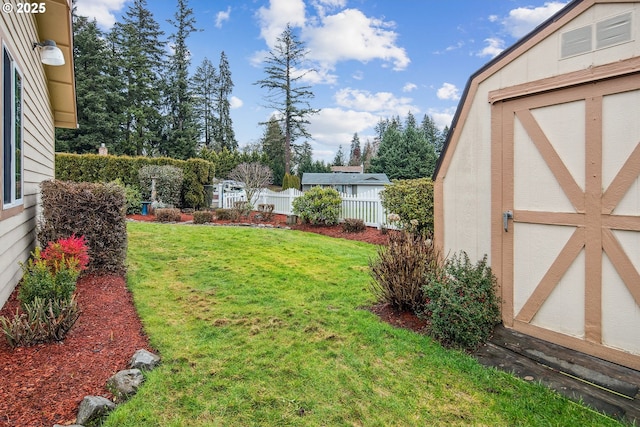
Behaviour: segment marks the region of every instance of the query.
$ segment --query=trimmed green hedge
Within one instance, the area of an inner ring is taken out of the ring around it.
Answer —
[[[56,179],[67,181],[82,182],[111,182],[119,179],[125,184],[140,189],[138,172],[142,167],[150,165],[168,165],[180,168],[183,172],[183,180],[181,192],[181,207],[206,208],[205,185],[210,185],[215,175],[215,165],[211,162],[201,159],[190,159],[186,161],[163,157],[156,158],[148,157],[114,156],[110,155],[104,156],[93,154],[84,154],[56,153],[55,172]]]

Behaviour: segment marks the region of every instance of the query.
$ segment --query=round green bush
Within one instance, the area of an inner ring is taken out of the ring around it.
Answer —
[[[342,200],[337,190],[330,188],[314,187],[293,201],[293,210],[294,214],[300,217],[304,223],[319,224],[332,225],[337,224],[340,216]]]
[[[427,178],[421,178],[417,179],[395,180],[390,185],[386,185],[384,190],[380,192],[381,200],[383,206],[389,213],[393,213],[399,216],[402,227],[413,232],[424,233],[429,233],[433,232],[433,225],[434,221],[433,216],[433,183],[431,179]]]

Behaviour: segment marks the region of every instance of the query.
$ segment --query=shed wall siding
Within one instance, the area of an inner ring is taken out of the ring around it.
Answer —
[[[42,180],[54,178],[54,128],[49,95],[43,66],[40,62],[38,52],[33,50],[31,44],[39,39],[34,18],[30,14],[2,13],[0,17],[0,37],[9,50],[20,69],[23,76],[23,122],[24,210],[13,216],[0,220],[0,307],[4,304],[21,277],[21,269],[19,263],[27,260],[30,252],[35,247],[36,233],[36,220],[38,212],[39,185]]]
[[[503,64],[499,63],[476,78],[471,87],[477,86],[473,99],[466,100],[470,105],[468,115],[459,122],[452,141],[454,149],[444,161],[446,172],[438,177],[442,182],[442,232],[437,234],[441,236],[443,253],[453,253],[464,249],[473,260],[491,252],[491,106],[488,100],[489,92],[534,81],[588,69],[640,56],[640,3],[625,2],[596,4],[569,21],[562,27],[547,35],[515,59],[505,58]],[[561,60],[560,55],[561,34],[566,31],[595,23],[609,17],[632,12],[632,41]]]

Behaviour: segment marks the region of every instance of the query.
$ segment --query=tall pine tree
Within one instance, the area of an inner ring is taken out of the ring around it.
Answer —
[[[300,83],[306,74],[295,72],[301,69],[307,53],[303,43],[297,39],[290,25],[286,25],[286,28],[278,38],[274,47],[269,53],[265,61],[265,68],[266,78],[255,83],[261,87],[268,89],[267,107],[277,110],[280,114],[277,119],[283,122],[283,126],[285,138],[284,159],[284,173],[291,173],[291,145],[299,136],[310,137],[306,127],[309,123],[308,116],[316,113],[320,110],[313,109],[310,104],[310,100],[314,97],[311,87]],[[277,171],[273,170],[275,176]]]
[[[217,145],[214,137],[217,124],[217,120],[215,116],[215,103],[217,79],[216,69],[207,57],[202,62],[196,69],[192,79],[192,87],[194,99],[194,111],[199,123],[200,137],[199,141],[201,146],[213,150],[219,151],[222,148]]]
[[[235,137],[232,120],[230,114],[230,97],[234,86],[231,77],[231,73],[228,61],[224,50],[221,54],[218,69],[218,77],[216,86],[217,92],[216,98],[217,126],[215,138],[221,149],[225,148],[231,151],[238,150],[238,143]]]
[[[357,132],[355,132],[351,142],[349,159],[348,166],[360,166],[362,163],[362,150],[360,140],[358,136]]]
[[[160,39],[164,34],[148,9],[146,0],[135,0],[129,6],[123,17],[123,22],[116,23],[110,37],[112,41],[119,68],[118,73],[123,83],[124,109],[123,137],[118,152],[135,155],[152,154],[156,151],[162,133],[163,121],[159,111],[161,99],[160,82],[160,73],[164,58],[164,41]]]
[[[273,170],[274,184],[277,185],[282,185],[282,180],[285,174],[285,165],[284,161],[285,157],[285,136],[283,132],[279,121],[273,116],[266,125],[265,135],[262,139],[262,151],[266,159],[267,164]]]
[[[75,71],[77,111],[79,127],[75,129],[56,129],[56,151],[79,153],[96,153],[99,146],[104,143],[110,150],[114,151],[114,142],[119,139],[122,101],[120,87],[120,81],[117,77],[110,74],[110,66],[113,62],[112,52],[108,47],[103,34],[98,28],[95,20],[90,20],[86,17],[73,15],[74,47],[73,53]]]
[[[160,153],[170,157],[185,159],[195,156],[197,143],[198,129],[194,114],[194,102],[189,83],[189,75],[190,55],[186,42],[189,35],[197,30],[195,26],[195,17],[192,9],[188,7],[187,0],[177,0],[178,7],[173,20],[168,21],[176,28],[170,39],[173,45],[173,53],[170,58],[168,71],[165,81],[165,105],[167,110],[166,127],[160,147]]]

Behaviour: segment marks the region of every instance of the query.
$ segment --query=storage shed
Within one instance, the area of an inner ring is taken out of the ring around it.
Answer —
[[[640,370],[640,2],[627,0],[575,0],[469,78],[434,176],[436,241],[445,254],[465,250],[473,260],[487,254],[500,286],[503,324],[511,329]]]

